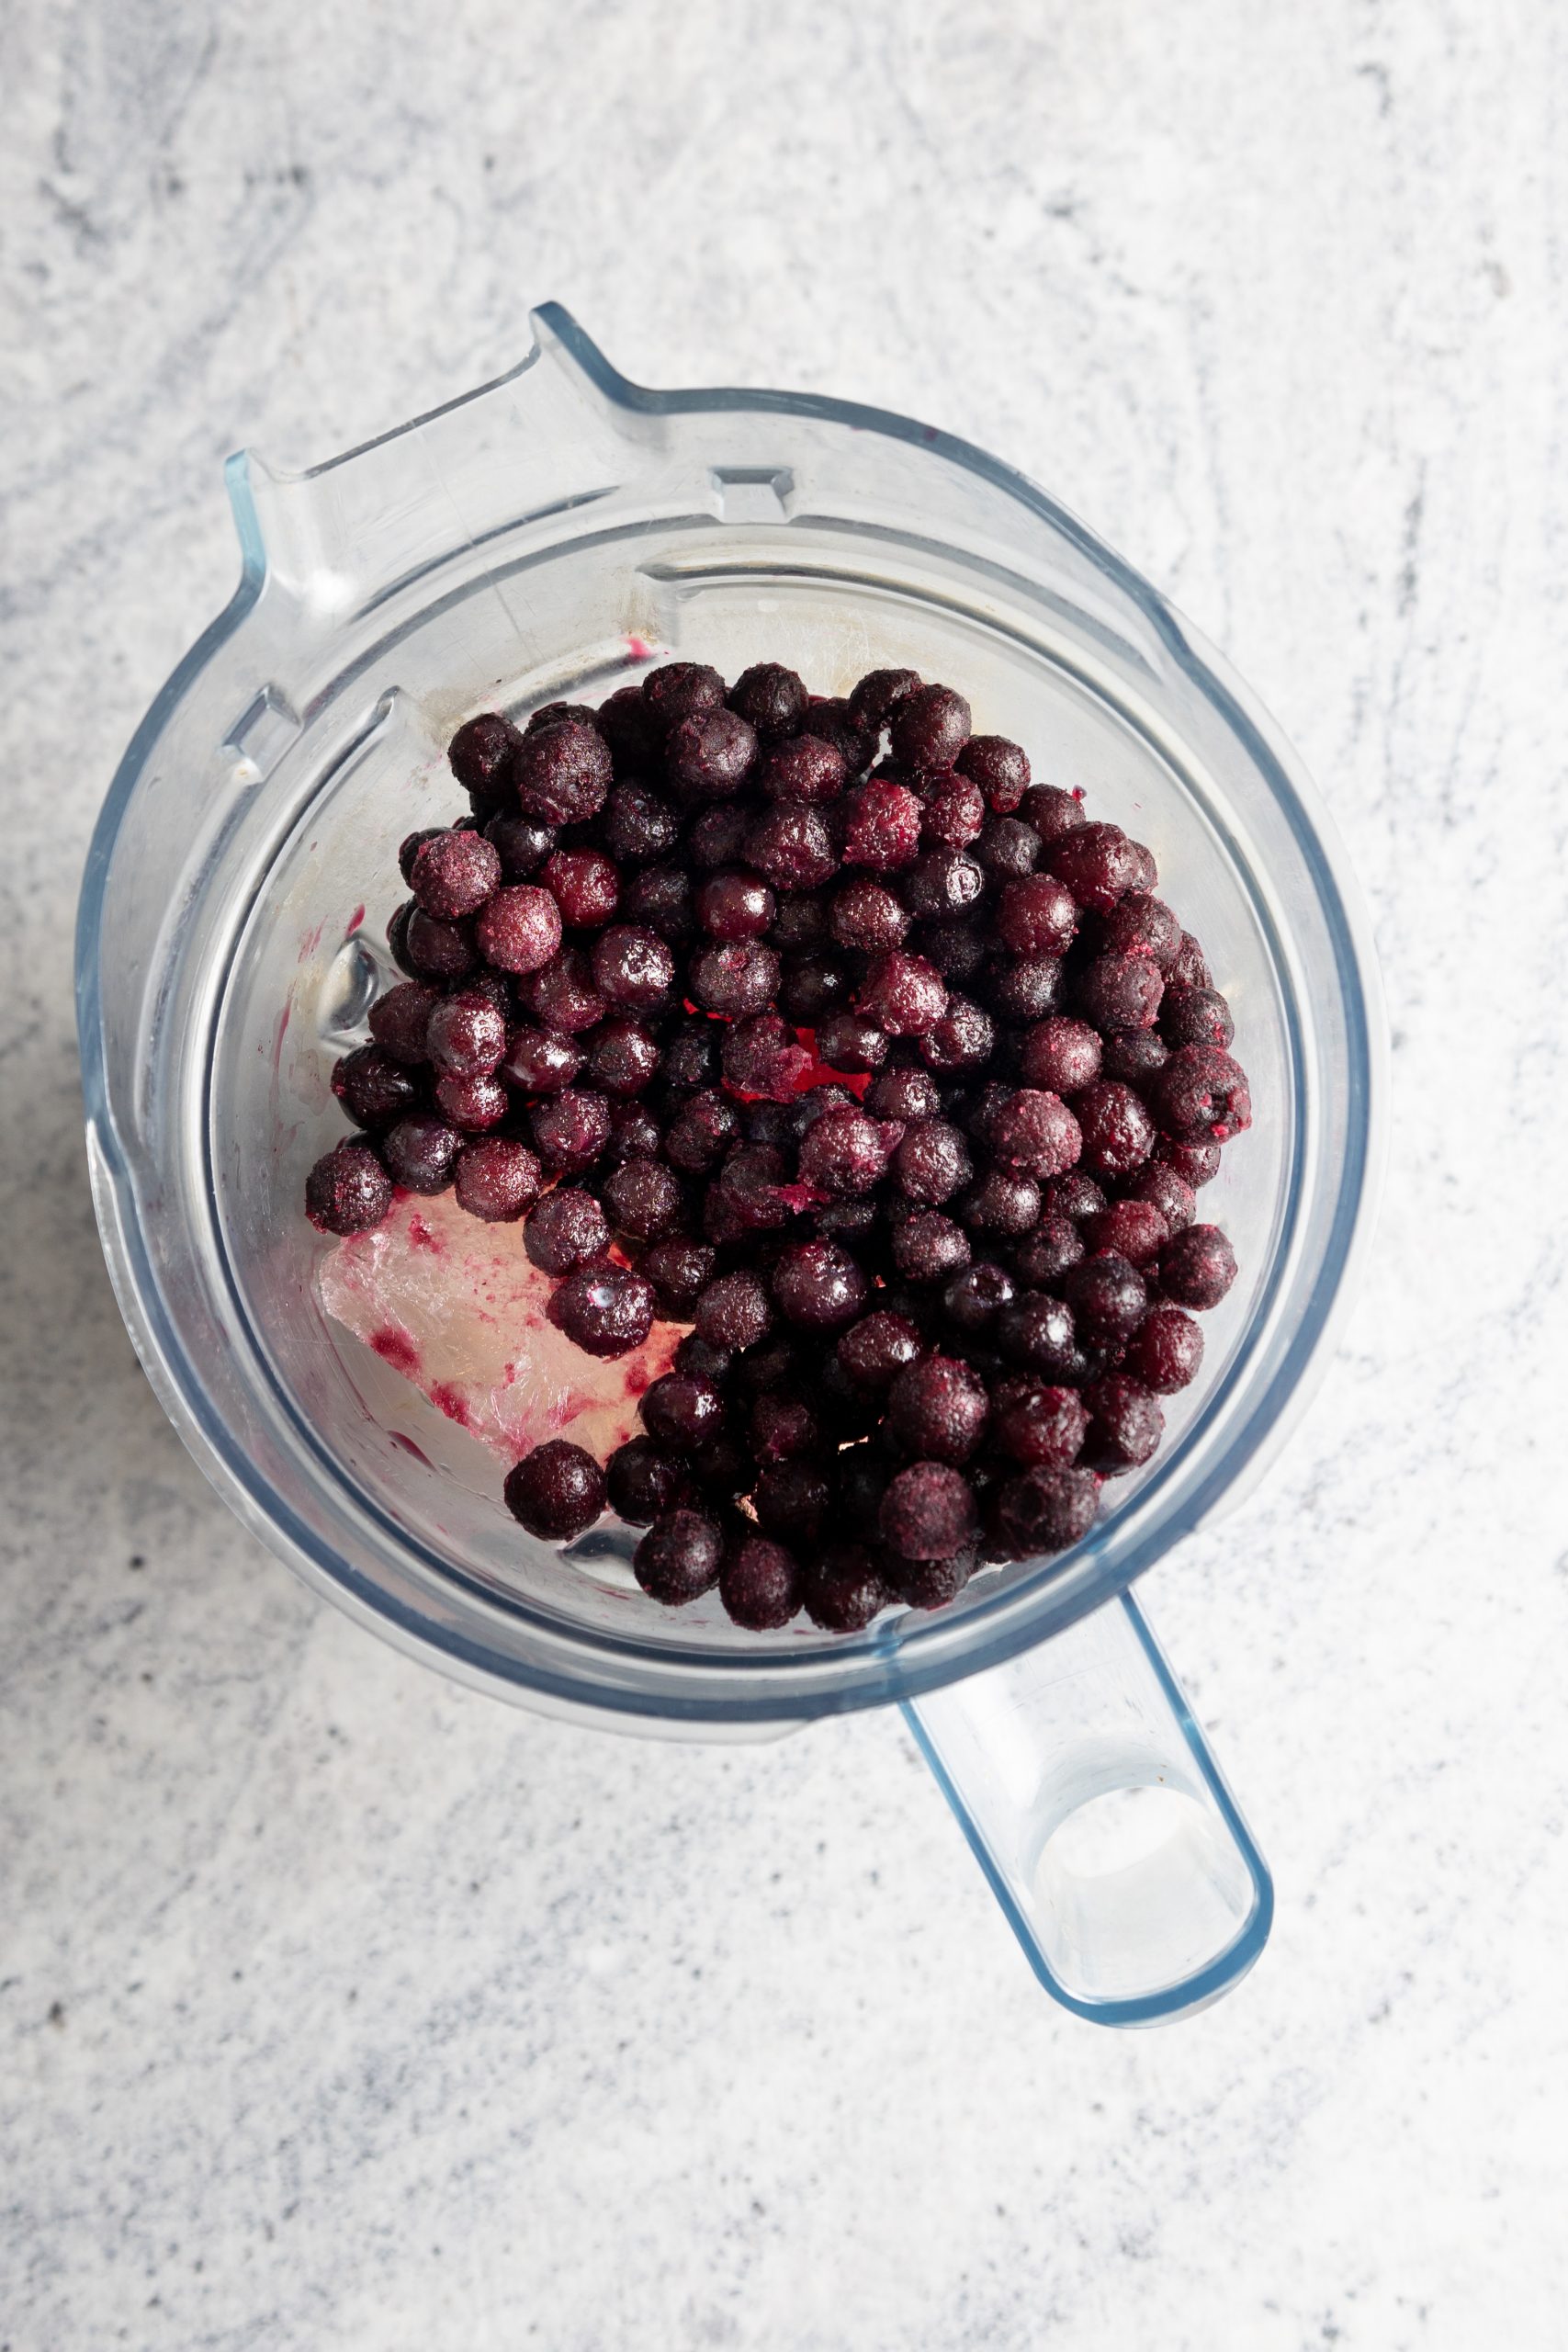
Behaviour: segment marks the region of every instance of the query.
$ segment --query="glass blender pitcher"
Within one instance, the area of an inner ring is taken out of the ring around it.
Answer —
[[[1240,1979],[1266,1940],[1273,1900],[1267,1869],[1129,1587],[1180,1538],[1236,1499],[1294,1420],[1322,1364],[1369,1217],[1382,1094],[1373,957],[1344,857],[1294,757],[1224,667],[1141,580],[1043,492],[986,454],[908,420],[819,398],[723,390],[651,393],[620,378],[562,310],[535,314],[536,346],[513,374],[327,466],[286,477],[243,455],[228,469],[244,561],[240,589],[152,703],[114,780],[90,851],[80,907],[77,978],[90,1167],[99,1225],[118,1301],[150,1381],[197,1462],[242,1520],[318,1589],[407,1650],[496,1695],[604,1726],[682,1737],[765,1738],[827,1712],[899,1704],[1043,1985],[1082,2018],[1132,2026],[1197,2009]],[[561,1557],[506,1517],[494,1464],[316,1305],[311,1274],[322,1244],[299,1213],[305,1170],[342,1129],[327,1080],[390,968],[380,947],[402,835],[454,813],[444,744],[473,710],[602,696],[637,675],[650,649],[736,672],[766,657],[834,693],[875,665],[908,666],[962,687],[983,727],[1025,742],[1044,779],[1072,783],[1154,848],[1169,898],[1200,934],[1233,1008],[1256,1114],[1203,1202],[1234,1239],[1242,1273],[1207,1326],[1202,1375],[1168,1408],[1168,1442],[1152,1464],[1108,1487],[1106,1517],[1071,1554],[984,1572],[943,1611],[887,1614],[860,1635],[742,1633],[710,1597],[671,1612],[643,1597],[629,1572],[630,1532],[602,1524]]]

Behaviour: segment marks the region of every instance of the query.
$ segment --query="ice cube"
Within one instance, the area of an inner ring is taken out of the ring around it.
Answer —
[[[510,1464],[545,1440],[567,1434],[600,1460],[639,1430],[636,1404],[652,1380],[667,1371],[684,1326],[656,1324],[645,1345],[619,1360],[601,1361],[586,1355],[547,1320],[545,1309],[555,1283],[525,1255],[521,1224],[489,1225],[460,1211],[451,1194],[429,1198],[401,1193],[380,1227],[335,1241],[320,1264],[316,1293],[324,1310],[422,1390],[438,1408]]]

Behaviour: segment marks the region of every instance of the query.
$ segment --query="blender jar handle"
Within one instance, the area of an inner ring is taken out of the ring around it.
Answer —
[[[1075,2014],[1101,2025],[1143,2026],[1193,2013],[1226,1993],[1251,1967],[1267,1939],[1274,1908],[1271,1879],[1184,1695],[1137,1603],[1126,1593],[1024,1655],[904,1705],[905,1715],[1043,1985]]]

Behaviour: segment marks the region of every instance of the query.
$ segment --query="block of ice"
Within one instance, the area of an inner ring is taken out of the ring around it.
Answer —
[[[379,1227],[335,1241],[321,1263],[315,1286],[323,1309],[416,1385],[442,1411],[510,1464],[547,1439],[565,1434],[600,1459],[639,1430],[636,1404],[651,1381],[667,1370],[683,1327],[657,1323],[643,1347],[614,1362],[592,1359],[547,1322],[545,1308],[555,1283],[525,1255],[521,1224],[488,1225],[460,1211],[451,1194],[427,1198],[403,1193]]]

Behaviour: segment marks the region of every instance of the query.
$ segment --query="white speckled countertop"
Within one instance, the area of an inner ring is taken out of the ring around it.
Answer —
[[[0,149],[0,729],[4,729],[0,1515],[0,2346],[11,2352],[650,2352],[1144,2351],[1547,2352],[1565,2340],[1568,1578],[1561,1415],[1568,1109],[1564,700],[1568,527],[1564,14],[1549,0],[941,4],[335,6],[23,6],[7,24]],[[1325,1391],[1242,1514],[1165,1564],[1145,1590],[1277,1871],[1274,1942],[1237,1996],[1184,2027],[1125,2037],[1079,2025],[1040,1995],[900,1728],[861,1717],[757,1750],[643,1747],[536,1723],[407,1665],[313,1600],[227,1518],[168,1430],[124,1340],[95,1240],[83,1163],[69,986],[70,919],[87,831],[130,727],[236,573],[219,461],[242,442],[303,463],[400,422],[516,360],[539,298],[565,299],[626,370],[649,381],[768,380],[913,409],[1041,478],[1174,596],[1261,692],[1321,781],[1372,900],[1394,1032],[1393,1167],[1367,1291]]]

